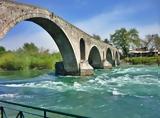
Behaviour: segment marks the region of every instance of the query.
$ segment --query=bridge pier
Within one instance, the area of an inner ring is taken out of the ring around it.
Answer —
[[[63,76],[68,75],[72,75],[76,76],[77,75],[78,77],[79,73],[80,72],[74,71],[70,71],[65,69],[63,61],[59,62],[56,62],[55,67],[55,75],[65,75]]]
[[[63,62],[56,62],[55,67],[55,74],[58,75],[65,75],[65,71]]]
[[[79,71],[80,76],[86,76],[93,75],[94,74],[93,67],[87,62],[89,61],[81,61],[80,64],[80,73]]]
[[[89,65],[91,64],[88,63],[88,61],[82,61],[84,62],[80,62],[80,66],[78,67],[80,67],[79,72],[69,72],[65,70],[63,62],[56,62],[55,67],[55,74],[58,75],[70,75],[85,76],[89,76],[94,74],[93,67]]]
[[[103,69],[108,69],[112,68],[112,64],[110,63],[106,60],[104,60],[103,63]]]

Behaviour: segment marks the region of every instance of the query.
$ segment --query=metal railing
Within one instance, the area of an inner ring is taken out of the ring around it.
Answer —
[[[0,100],[0,118],[8,118],[12,117],[17,118],[26,118],[24,117],[29,118],[90,118],[88,117],[77,115],[67,113],[56,111],[51,110],[42,108],[35,107],[21,104],[17,103],[11,102]],[[7,110],[11,110],[8,113],[15,112],[14,117],[12,113],[12,116],[8,116],[7,112]],[[27,116],[28,115],[30,116]]]

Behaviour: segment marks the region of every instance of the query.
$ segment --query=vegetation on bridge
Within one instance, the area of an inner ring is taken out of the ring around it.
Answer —
[[[34,70],[51,69],[55,69],[54,66],[57,61],[61,61],[62,59],[61,54],[59,53],[55,53],[51,54],[50,55],[49,50],[40,50],[32,43],[25,43],[23,47],[18,49],[19,50],[13,51],[5,51],[7,50],[3,47],[0,47],[0,70],[5,70],[9,71],[16,70]]]

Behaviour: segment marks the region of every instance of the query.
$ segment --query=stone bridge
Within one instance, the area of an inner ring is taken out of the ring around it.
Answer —
[[[93,74],[93,69],[101,69],[110,68],[113,66],[117,66],[119,63],[120,58],[118,50],[110,45],[103,42],[95,39],[91,36],[66,21],[52,12],[49,12],[48,10],[40,8],[35,6],[29,5],[13,2],[6,0],[0,0],[0,38],[3,39],[3,38],[7,33],[13,27],[20,22],[25,21],[30,21],[35,23],[45,29],[51,36],[57,45],[59,49],[63,59],[63,62],[58,62],[56,65],[56,71],[58,74],[71,75],[89,75]]]

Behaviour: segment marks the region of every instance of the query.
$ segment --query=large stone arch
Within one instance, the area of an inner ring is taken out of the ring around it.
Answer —
[[[98,49],[96,46],[93,46],[90,51],[88,59],[89,64],[95,69],[99,69],[102,68],[102,62],[99,50]]]
[[[28,14],[16,16],[15,18],[10,21],[6,22],[2,29],[3,29],[1,33],[4,33],[0,35],[4,37],[11,28],[12,28],[17,24],[23,21],[30,21],[37,24],[37,25],[41,26],[44,30],[48,32],[53,39],[57,45],[59,49],[63,59],[63,63],[60,64],[63,66],[61,71],[64,71],[61,73],[66,74],[73,75],[78,74],[79,70],[78,65],[73,48],[70,42],[70,41],[62,28],[51,19],[50,18],[51,16],[44,14],[28,13]]]

